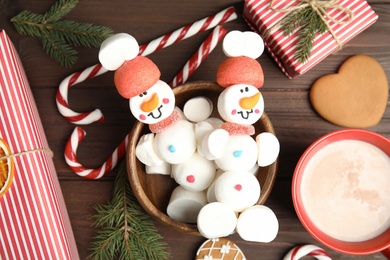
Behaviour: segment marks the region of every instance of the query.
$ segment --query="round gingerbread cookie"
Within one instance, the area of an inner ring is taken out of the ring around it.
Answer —
[[[243,253],[239,247],[235,243],[230,240],[226,238],[214,238],[205,241],[198,250],[196,255],[195,260],[204,260],[208,259],[219,260],[244,260],[246,259]]]
[[[310,93],[310,100],[314,108],[320,116],[333,123],[340,126],[347,127],[364,128],[374,126],[379,122],[383,115],[387,105],[389,88],[386,74],[383,68],[374,58],[364,55],[356,55],[346,60],[341,66],[338,73],[326,75],[316,80],[312,86]]]

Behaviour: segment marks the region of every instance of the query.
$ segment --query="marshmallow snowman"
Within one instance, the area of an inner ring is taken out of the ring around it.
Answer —
[[[223,49],[228,58],[220,64],[217,74],[217,83],[224,88],[218,99],[218,111],[224,122],[219,129],[213,129],[209,127],[209,131],[203,130],[201,149],[206,158],[215,160],[220,172],[209,188],[207,197],[214,202],[207,204],[199,213],[197,226],[202,235],[208,238],[223,236],[234,231],[218,227],[215,223],[211,224],[206,220],[217,220],[229,227],[234,225],[234,229],[244,240],[256,242],[270,242],[275,238],[278,231],[278,221],[272,210],[264,206],[255,205],[260,196],[261,188],[252,171],[259,166],[263,167],[271,164],[277,159],[279,152],[279,141],[272,133],[261,133],[254,138],[250,136],[256,133],[253,124],[260,119],[264,111],[264,100],[258,88],[263,85],[264,77],[260,64],[255,60],[262,54],[264,47],[261,37],[257,33],[233,31],[227,34],[223,42]],[[221,215],[222,207],[225,213]]]
[[[217,83],[224,88],[218,99],[218,112],[225,122],[220,129],[209,132],[202,142],[202,152],[210,159],[215,159],[218,167],[226,171],[232,171],[239,170],[248,171],[257,164],[262,167],[272,164],[278,157],[280,146],[277,138],[271,133],[260,133],[255,139],[251,137],[255,132],[253,125],[260,119],[264,111],[264,101],[263,97],[258,89],[263,85],[264,77],[261,65],[255,60],[262,54],[264,47],[263,41],[259,35],[253,32],[246,32],[232,31],[226,35],[223,41],[223,49],[228,58],[222,62],[217,72]]]
[[[114,79],[115,85],[120,95],[129,99],[129,103],[130,111],[136,119],[143,123],[148,124],[152,133],[142,137],[136,147],[136,155],[139,160],[146,165],[153,168],[153,172],[159,172],[158,167],[162,167],[161,172],[166,173],[167,164],[175,164],[183,162],[190,158],[196,149],[196,143],[194,129],[194,124],[186,120],[182,119],[182,113],[175,105],[175,97],[173,92],[169,85],[160,79],[161,74],[157,66],[149,59],[142,56],[138,56],[139,50],[139,45],[135,38],[128,34],[120,33],[107,38],[102,44],[99,53],[99,59],[102,66],[109,70],[115,70]]]

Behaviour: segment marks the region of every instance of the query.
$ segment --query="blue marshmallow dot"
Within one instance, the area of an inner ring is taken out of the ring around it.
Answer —
[[[242,154],[242,150],[236,150],[238,151],[234,151],[233,155],[235,155],[233,156],[237,158],[240,157]]]
[[[170,145],[169,147],[169,151],[172,153],[176,152],[176,149],[174,145]]]

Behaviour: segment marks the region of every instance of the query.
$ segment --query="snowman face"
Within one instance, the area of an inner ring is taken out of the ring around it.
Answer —
[[[164,82],[160,80],[146,91],[140,95],[130,98],[129,103],[130,109],[134,117],[143,123],[149,124],[153,124],[159,122],[164,119],[171,115],[174,109],[175,105],[175,97],[173,92],[169,85]]]
[[[218,111],[221,116],[225,121],[240,124],[244,124],[249,125],[253,124],[258,121],[263,113],[264,109],[264,102],[263,98],[261,94],[257,88],[251,85],[243,84],[238,84],[226,88],[220,95],[218,99]]]

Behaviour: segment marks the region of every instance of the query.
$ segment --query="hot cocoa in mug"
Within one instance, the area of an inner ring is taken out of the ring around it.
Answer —
[[[313,143],[304,153],[298,163],[294,173],[292,188],[293,201],[298,217],[309,233],[322,243],[330,248],[343,253],[358,255],[370,254],[381,251],[386,257],[390,259],[390,139],[370,131],[358,129],[345,129],[328,134]]]

